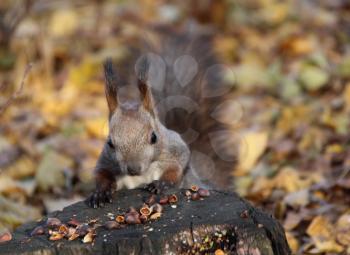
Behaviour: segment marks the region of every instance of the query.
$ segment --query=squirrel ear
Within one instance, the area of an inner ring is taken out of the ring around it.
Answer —
[[[150,64],[148,59],[145,55],[138,60],[138,62],[136,66],[135,65],[137,75],[138,77],[138,88],[140,92],[141,98],[142,103],[146,110],[150,112],[155,117],[155,113],[153,101],[151,89],[147,84],[149,67]]]
[[[111,113],[116,109],[118,105],[117,94],[117,90],[118,82],[117,75],[114,70],[113,64],[111,58],[108,58],[104,63],[105,86],[105,92],[108,105],[110,113]]]
[[[146,110],[150,112],[153,115],[155,115],[154,105],[153,103],[153,99],[150,87],[148,86],[144,80],[138,79],[138,87],[140,92],[141,100],[141,101]]]

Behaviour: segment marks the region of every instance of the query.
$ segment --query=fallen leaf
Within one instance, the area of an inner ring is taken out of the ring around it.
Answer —
[[[299,207],[306,206],[309,202],[309,191],[310,190],[305,189],[301,190],[293,192],[290,193],[285,196],[284,201],[287,205],[289,205],[293,207]]]
[[[341,252],[345,249],[343,247],[336,243],[335,238],[334,232],[333,230],[334,228],[328,219],[323,216],[316,216],[312,221],[308,227],[306,231],[306,232],[312,239],[315,245],[319,252]]]
[[[326,85],[329,79],[329,75],[326,70],[324,70],[315,66],[305,66],[301,71],[300,75],[300,79],[303,84],[308,91],[315,91],[321,88]]]
[[[286,232],[286,235],[287,241],[291,250],[292,250],[292,254],[297,254],[297,252],[299,249],[299,242],[295,236],[290,232]]]
[[[49,23],[49,30],[52,36],[60,37],[67,36],[73,34],[77,27],[79,18],[77,14],[74,10],[63,8],[64,9],[59,9],[53,13],[53,14]]]
[[[244,175],[251,171],[257,162],[259,158],[265,150],[267,146],[268,134],[267,132],[255,132],[251,131],[253,132],[248,132],[242,135],[241,143],[239,147],[239,161],[237,169],[234,174],[238,176]]]
[[[73,165],[73,161],[69,158],[52,150],[50,150],[45,153],[43,158],[39,164],[37,172],[35,177],[37,182],[38,187],[42,190],[46,191],[50,189],[62,187],[65,185],[65,176],[63,170],[71,168]]]
[[[297,227],[299,224],[303,219],[301,214],[299,213],[290,212],[288,213],[283,225],[285,229],[285,230],[290,231]]]
[[[348,246],[350,243],[350,214],[348,213],[341,215],[336,224],[336,238],[339,243],[345,246]]]

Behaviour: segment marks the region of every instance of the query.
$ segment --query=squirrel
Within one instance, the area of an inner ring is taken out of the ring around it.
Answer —
[[[234,164],[233,160],[225,160],[220,156],[230,153],[232,146],[225,143],[226,138],[219,139],[217,148],[213,148],[210,135],[217,131],[222,132],[228,131],[229,127],[211,117],[210,113],[224,100],[228,97],[228,93],[216,93],[221,91],[224,84],[218,73],[209,72],[206,76],[202,74],[205,69],[217,63],[212,50],[212,33],[204,32],[199,32],[187,34],[161,27],[156,33],[162,46],[158,54],[151,53],[140,56],[134,52],[127,63],[122,63],[122,68],[117,72],[111,59],[104,61],[105,93],[109,111],[109,134],[95,168],[96,189],[86,200],[89,206],[96,208],[112,202],[112,194],[116,189],[127,188],[135,188],[143,185],[148,191],[158,194],[170,186],[187,187],[195,185],[225,189],[232,185],[231,174]]]

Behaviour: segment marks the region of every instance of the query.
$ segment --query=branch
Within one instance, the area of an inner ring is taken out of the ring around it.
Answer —
[[[10,105],[22,92],[24,86],[25,80],[29,73],[32,67],[32,63],[29,63],[26,67],[21,81],[20,86],[11,96],[1,107],[0,105],[0,117]]]

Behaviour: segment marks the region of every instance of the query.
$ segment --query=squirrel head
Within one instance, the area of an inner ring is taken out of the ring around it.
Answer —
[[[147,85],[145,77],[137,77],[136,84],[127,85],[116,76],[112,62],[109,58],[104,64],[105,80],[105,87],[106,97],[109,109],[109,135],[107,144],[110,148],[111,152],[115,154],[123,174],[132,175],[142,175],[149,167],[156,157],[160,154],[161,144],[160,126],[153,100],[150,87]]]

